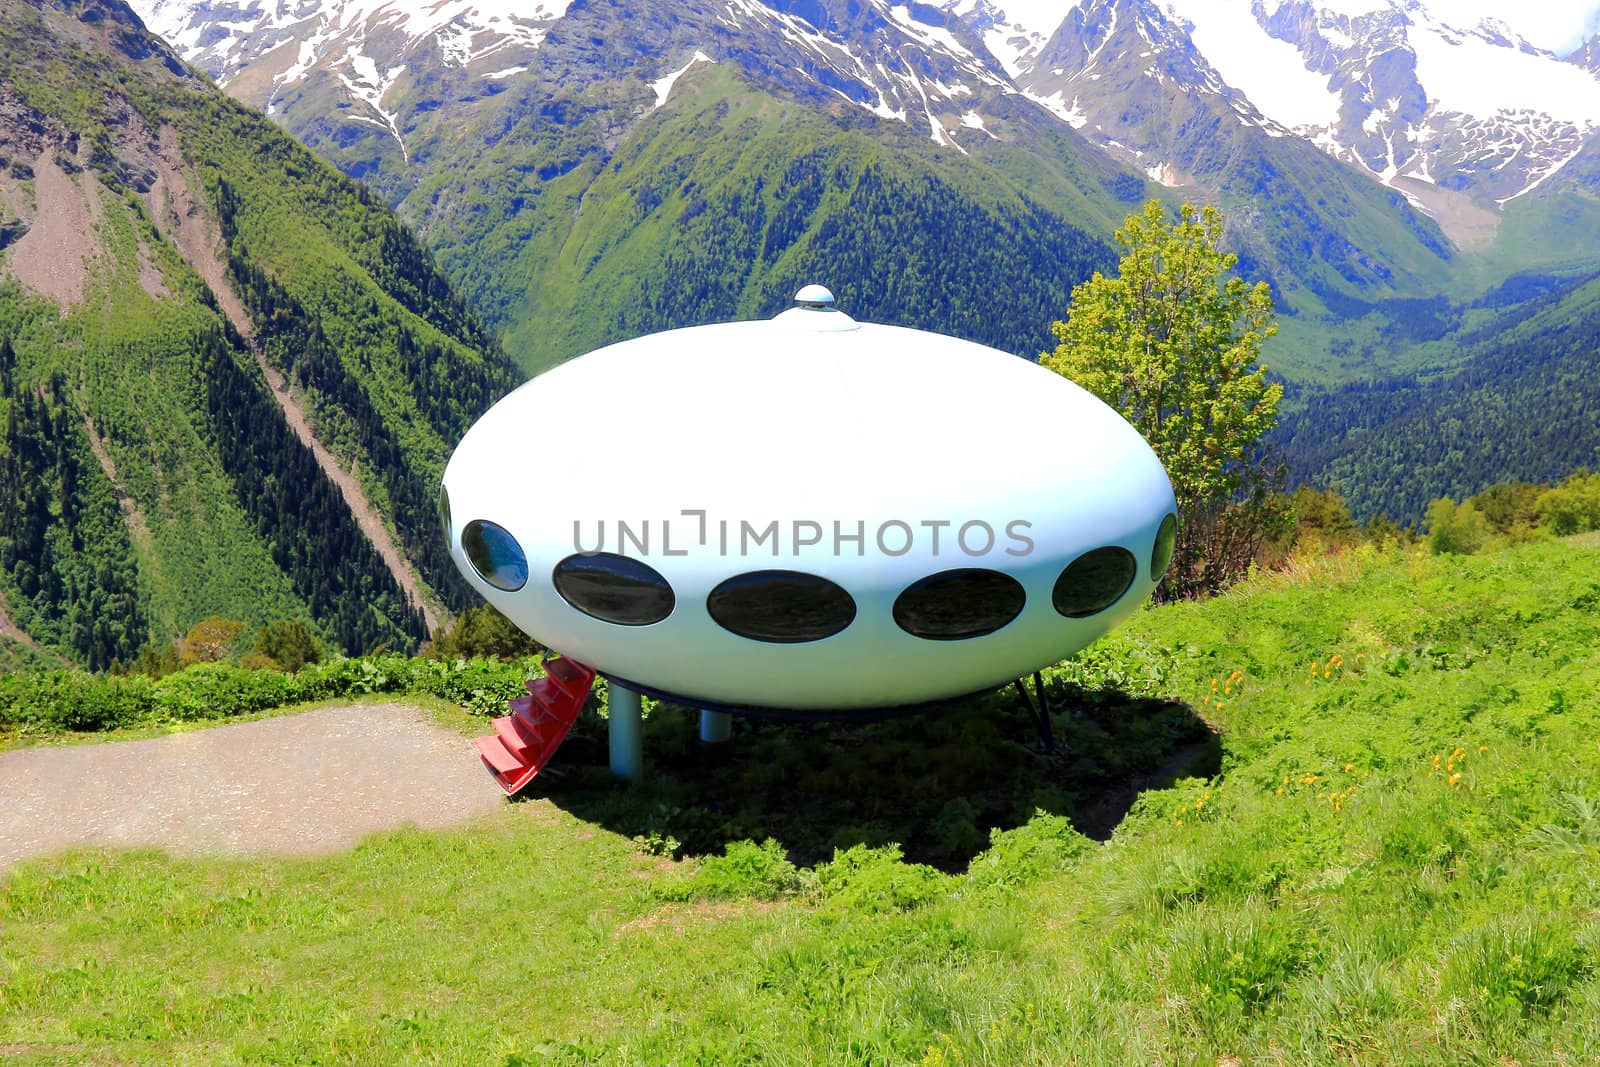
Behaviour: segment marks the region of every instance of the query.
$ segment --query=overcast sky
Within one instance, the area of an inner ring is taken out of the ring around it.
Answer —
[[[1425,5],[1439,18],[1448,23],[1472,25],[1483,17],[1495,17],[1504,21],[1535,45],[1563,54],[1595,31],[1600,20],[1600,0],[1430,0],[1424,0]]]

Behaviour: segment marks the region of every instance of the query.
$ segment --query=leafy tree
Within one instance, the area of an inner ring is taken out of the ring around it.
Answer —
[[[1558,487],[1546,491],[1538,498],[1537,509],[1545,529],[1557,536],[1565,536],[1600,529],[1600,474],[1590,474],[1580,471]]]
[[[1365,533],[1368,541],[1379,546],[1392,543],[1409,544],[1415,541],[1415,533],[1412,528],[1402,526],[1394,521],[1387,513],[1380,512],[1369,519],[1365,526]]]
[[[477,656],[511,658],[531,655],[542,651],[543,647],[521,630],[508,618],[491,605],[483,604],[463,611],[453,624],[438,627],[423,650],[423,655],[437,659],[469,658]]]
[[[1040,364],[1074,380],[1119,411],[1146,437],[1170,475],[1181,515],[1176,555],[1160,592],[1161,598],[1190,597],[1219,589],[1251,563],[1265,536],[1283,517],[1283,469],[1260,444],[1276,423],[1282,386],[1268,382],[1259,358],[1262,343],[1277,330],[1269,286],[1250,285],[1232,273],[1238,258],[1220,250],[1224,218],[1215,208],[1184,205],[1172,223],[1160,201],[1149,201],[1141,214],[1129,216],[1114,238],[1123,253],[1116,278],[1097,274],[1074,289],[1066,320],[1051,324],[1058,345]]]
[[[1496,532],[1505,536],[1514,544],[1532,539],[1539,521],[1538,502],[1542,492],[1542,487],[1521,481],[1511,481],[1494,485],[1472,497],[1471,502]]]
[[[177,643],[173,642],[159,648],[154,642],[147,642],[142,648],[131,669],[131,673],[142,674],[154,679],[158,679],[176,672],[180,666]]]
[[[1325,545],[1350,543],[1357,539],[1359,531],[1349,508],[1342,496],[1336,490],[1322,490],[1303,485],[1296,488],[1289,498],[1290,513],[1294,523],[1294,541],[1315,538]]]
[[[184,637],[182,663],[184,667],[197,662],[217,662],[230,658],[233,644],[245,627],[242,622],[211,615],[195,624]]]
[[[1429,544],[1433,554],[1471,554],[1483,548],[1493,534],[1490,523],[1471,501],[1464,501],[1459,504],[1446,497],[1433,501],[1427,510],[1426,523],[1429,533]]]
[[[254,652],[267,658],[278,668],[291,673],[296,672],[306,665],[321,662],[326,654],[323,643],[304,622],[298,619],[285,619],[272,622],[262,627],[257,633]]]

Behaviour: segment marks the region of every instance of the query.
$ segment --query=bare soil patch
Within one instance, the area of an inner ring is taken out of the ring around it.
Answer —
[[[394,703],[321,708],[303,713],[141,740],[0,751],[0,870],[32,857],[80,846],[154,846],[180,853],[319,853],[347,848],[370,833],[411,825],[429,829],[445,828],[504,807],[503,796],[483,769],[470,740],[435,724],[427,711],[412,705]]]
[[[36,214],[29,229],[14,245],[9,258],[9,272],[27,289],[54,301],[64,310],[83,300],[89,274],[89,259],[97,248],[86,191],[56,163],[53,150],[47,149],[33,162]]]

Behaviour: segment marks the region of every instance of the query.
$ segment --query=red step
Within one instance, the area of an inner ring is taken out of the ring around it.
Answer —
[[[562,656],[544,662],[547,678],[553,681],[562,689],[570,693],[588,693],[593,681],[595,671]],[[534,689],[531,682],[529,686],[530,692]]]
[[[545,765],[564,739],[587,698],[595,676],[594,670],[569,658],[556,656],[544,660],[545,676],[525,683],[530,695],[510,701],[511,714],[494,719],[494,734],[474,739],[481,759],[504,791],[511,796],[523,789]]]
[[[529,752],[542,743],[542,739],[536,730],[520,724],[514,716],[504,716],[493,720],[496,736],[507,751],[520,760],[527,760]]]
[[[486,736],[475,739],[475,744],[483,760],[496,772],[502,774],[512,774],[524,769],[524,761],[510,753],[496,736]]]

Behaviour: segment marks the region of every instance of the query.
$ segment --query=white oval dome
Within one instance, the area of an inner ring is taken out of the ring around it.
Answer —
[[[766,320],[697,327],[637,338],[579,357],[526,383],[494,406],[464,437],[446,469],[451,553],[472,587],[540,642],[622,681],[704,705],[801,709],[875,707],[920,703],[1005,683],[1079,651],[1128,615],[1155,587],[1151,566],[1159,528],[1176,509],[1166,473],[1139,434],[1111,409],[1075,384],[1022,358],[955,338],[892,326],[860,324],[827,306],[808,306]],[[527,569],[480,574],[463,548],[463,533],[480,562],[513,538]],[[1125,576],[1131,584],[1107,607],[1072,591]],[[589,556],[567,564],[559,592],[553,573],[569,557],[599,550],[646,566]],[[1057,587],[1066,569],[1087,554],[1111,548],[1078,564],[1064,596]],[[617,608],[617,584],[638,602]],[[790,574],[750,580],[753,571]]]

